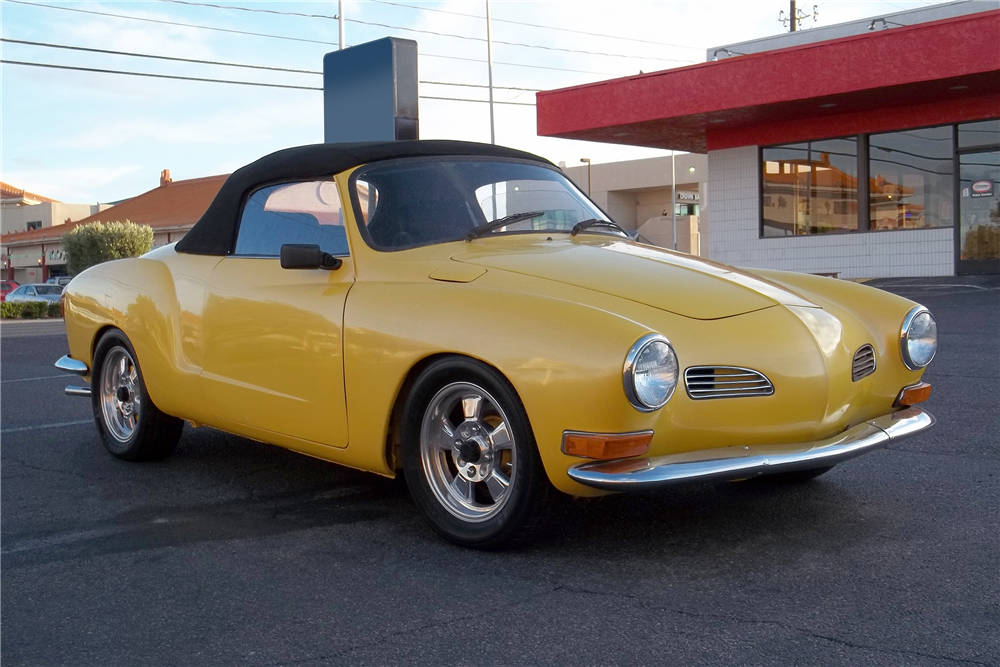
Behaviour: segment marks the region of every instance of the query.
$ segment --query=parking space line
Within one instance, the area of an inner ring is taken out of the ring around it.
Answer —
[[[64,373],[59,375],[42,376],[29,378],[22,378],[18,379],[4,380],[0,381],[0,383],[7,383],[22,382],[42,380],[61,378],[68,379],[71,377]]]
[[[45,429],[65,427],[93,423],[93,419],[88,419],[84,420],[80,420],[67,422],[54,423],[31,426],[8,428],[0,430],[0,434],[4,434],[27,431]]]

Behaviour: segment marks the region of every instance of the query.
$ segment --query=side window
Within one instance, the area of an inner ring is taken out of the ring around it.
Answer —
[[[26,288],[25,293],[28,296],[35,296],[36,292],[34,287],[30,286]]]
[[[243,211],[237,236],[235,255],[279,257],[282,244],[316,244],[332,255],[344,256],[349,254],[345,231],[343,211],[336,184],[331,180],[288,183],[264,187],[254,192],[247,201]]]

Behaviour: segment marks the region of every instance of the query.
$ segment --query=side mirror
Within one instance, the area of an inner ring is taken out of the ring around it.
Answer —
[[[342,260],[321,250],[320,246],[315,244],[282,244],[280,251],[280,266],[284,269],[304,269],[308,270],[319,269],[336,270],[342,265]]]

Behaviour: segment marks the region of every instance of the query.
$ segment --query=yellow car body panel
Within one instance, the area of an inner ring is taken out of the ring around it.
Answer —
[[[906,369],[899,351],[900,324],[914,303],[891,294],[831,279],[769,271],[746,272],[600,234],[512,234],[383,253],[368,246],[348,206],[343,217],[351,254],[337,270],[283,270],[276,259],[186,255],[164,246],[140,258],[99,265],[76,277],[66,291],[67,333],[71,356],[90,366],[97,339],[109,326],[123,330],[133,344],[152,400],[167,414],[382,475],[394,476],[399,435],[392,430],[414,372],[436,355],[463,355],[493,366],[511,383],[525,408],[548,477],[557,489],[577,496],[603,493],[569,479],[567,469],[585,460],[561,452],[565,430],[604,433],[654,431],[649,457],[730,446],[803,442],[827,438],[892,410],[900,389],[918,382],[923,372]],[[695,400],[686,394],[683,379],[665,408],[642,413],[631,406],[623,390],[623,364],[633,342],[653,331],[667,336],[676,351],[681,370],[693,366],[735,366],[759,370],[774,384],[774,395],[720,400]],[[853,354],[867,342],[877,351],[877,372],[856,382],[850,377]],[[350,170],[335,176],[343,201],[349,201]]]

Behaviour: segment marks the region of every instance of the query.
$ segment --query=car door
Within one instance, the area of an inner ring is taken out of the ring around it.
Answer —
[[[349,253],[337,185],[332,180],[285,183],[259,188],[246,201],[232,252],[215,266],[209,280],[204,315],[205,354],[202,375],[206,399],[221,426],[232,425],[237,432],[248,433],[245,427],[334,447],[346,447],[348,435],[343,362],[343,315],[347,295],[354,282],[354,266]],[[338,269],[281,269],[279,257],[281,245],[286,244],[315,244],[344,261]]]

